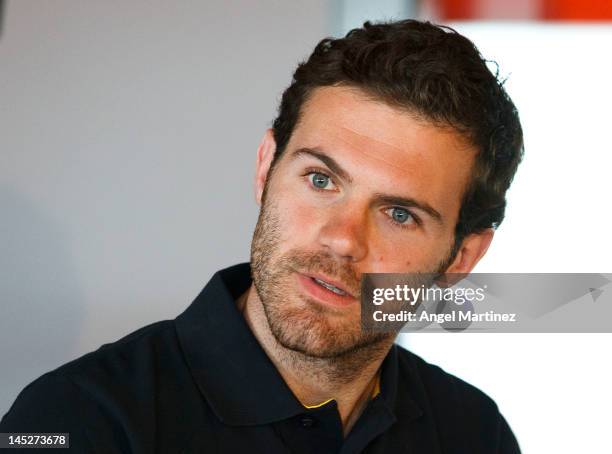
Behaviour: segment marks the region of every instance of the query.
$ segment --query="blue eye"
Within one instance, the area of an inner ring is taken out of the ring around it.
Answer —
[[[409,221],[414,222],[414,218],[411,213],[407,210],[403,208],[398,207],[394,207],[389,209],[391,212],[391,216],[394,221],[399,224],[407,224]]]
[[[309,176],[310,181],[313,186],[319,189],[326,189],[328,186],[330,182],[330,177],[327,175],[320,173],[316,172],[312,172]]]

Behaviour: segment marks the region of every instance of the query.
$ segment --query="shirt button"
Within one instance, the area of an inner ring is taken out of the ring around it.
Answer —
[[[309,416],[303,416],[300,421],[302,426],[306,428],[309,428],[315,425],[315,420],[313,417]]]

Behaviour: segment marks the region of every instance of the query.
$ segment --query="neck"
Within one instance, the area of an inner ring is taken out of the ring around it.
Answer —
[[[336,401],[345,435],[350,431],[370,399],[376,384],[380,366],[393,343],[394,335],[380,342],[338,357],[326,358],[313,357],[284,347],[276,339],[271,331],[261,302],[253,286],[238,299],[237,303],[254,335],[285,381],[298,400],[306,407],[316,406],[331,399]]]

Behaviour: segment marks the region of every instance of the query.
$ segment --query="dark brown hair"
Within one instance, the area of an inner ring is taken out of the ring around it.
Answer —
[[[455,248],[459,247],[465,235],[498,226],[503,221],[506,203],[505,195],[523,155],[523,137],[517,110],[503,87],[497,73],[493,74],[473,43],[449,27],[413,20],[372,24],[367,22],[360,28],[351,30],[345,37],[337,39],[327,38],[320,41],[308,59],[297,66],[290,86],[283,93],[277,118],[272,122],[277,149],[272,166],[282,154],[299,120],[301,109],[314,88],[328,86],[349,86],[358,88],[374,98],[440,126],[453,128],[462,134],[477,148],[478,153],[472,180],[464,195],[455,234]]]

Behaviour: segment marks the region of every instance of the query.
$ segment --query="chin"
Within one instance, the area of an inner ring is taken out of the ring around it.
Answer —
[[[270,329],[279,344],[290,350],[314,357],[331,357],[336,356],[342,351],[352,348],[358,340],[360,325],[356,324],[357,330],[356,334],[354,324],[344,323],[334,323],[329,320],[329,315],[310,305],[297,304],[293,303],[291,308],[287,303],[281,308],[272,308],[264,306]]]
[[[360,320],[342,320],[340,323],[331,316],[323,311],[303,306],[289,310],[286,305],[281,312],[275,308],[266,308],[266,313],[270,329],[277,342],[283,347],[289,350],[309,357],[325,359],[338,358],[379,343],[384,339],[388,337],[388,333],[372,333],[364,335],[361,330]]]

